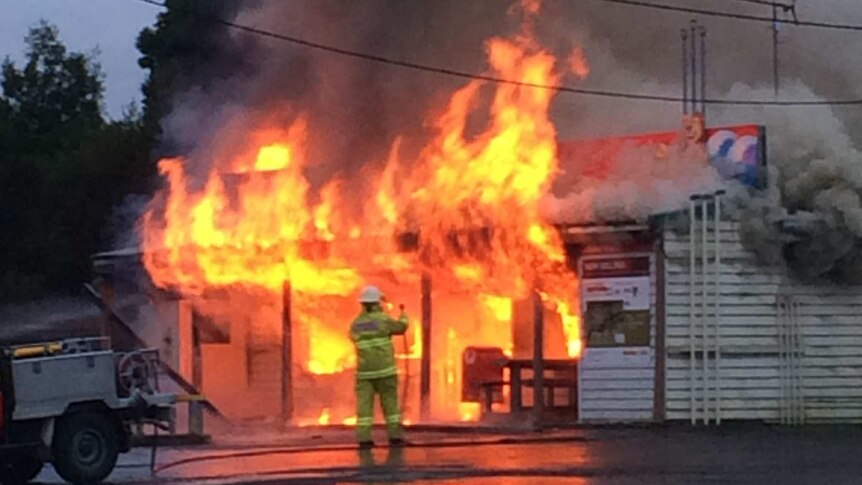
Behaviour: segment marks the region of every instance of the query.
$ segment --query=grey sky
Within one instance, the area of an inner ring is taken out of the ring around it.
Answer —
[[[678,72],[678,27],[685,24],[691,15],[583,1],[547,1],[545,23],[560,22],[573,38],[590,37],[593,42],[585,39],[587,57],[595,69],[586,82],[587,87],[603,86],[642,92],[666,91],[676,95]],[[138,53],[134,46],[138,31],[154,22],[159,9],[133,0],[0,0],[0,59],[8,56],[19,62],[23,53],[23,39],[28,29],[43,18],[58,26],[63,40],[70,49],[81,51],[100,50],[99,59],[106,74],[106,110],[112,116],[119,116],[124,106],[134,99],[140,99],[140,85],[146,73],[137,66]],[[857,62],[860,33],[785,27],[782,34],[782,75],[785,80],[800,79],[818,94],[828,97],[862,97],[862,88],[855,81],[862,73],[862,66]],[[768,87],[771,80],[769,25],[710,17],[701,19],[710,27],[711,89],[721,95],[736,81]],[[800,17],[809,20],[840,21],[862,24],[862,0],[799,0]],[[664,0],[669,3],[761,15],[769,15],[769,8],[725,0]],[[281,20],[278,26],[264,19],[242,19],[255,25],[298,34],[340,45],[345,45],[344,30],[330,40],[321,29],[310,32]],[[467,25],[440,23],[431,30],[477,31],[487,38],[490,23],[468,18]],[[480,69],[483,65],[459,66],[455,57],[434,61],[439,65]],[[854,119],[854,125],[862,125],[862,116],[845,109],[840,113]],[[603,104],[602,112],[611,101],[589,98],[584,103]],[[451,52],[464,48],[443,44],[447,49],[436,48],[431,50]],[[314,0],[293,0],[289,4],[316,5]],[[269,0],[268,6],[288,4],[285,0]],[[625,110],[644,104],[619,103]],[[647,129],[641,126],[626,126],[623,131]],[[487,4],[482,5],[480,18],[488,15]],[[373,13],[374,9],[363,6],[359,10]],[[475,51],[481,62],[482,50],[476,47]],[[339,57],[333,61],[340,64],[347,62]],[[446,82],[446,78],[438,77],[433,82]],[[410,59],[427,60],[411,54]],[[359,28],[355,25],[347,25],[352,31]],[[466,4],[454,2],[462,10]],[[645,47],[650,50],[650,55],[644,55]],[[647,121],[654,124],[652,114]]]
[[[105,107],[108,114],[113,117],[119,117],[124,107],[134,99],[140,101],[140,86],[146,74],[137,64],[138,53],[135,47],[135,42],[138,32],[147,25],[152,25],[158,12],[157,8],[129,0],[0,0],[0,58],[9,57],[18,63],[23,59],[24,38],[29,28],[35,25],[42,19],[58,26],[62,40],[70,50],[90,52],[97,48],[100,53],[98,58],[106,75],[106,94]]]

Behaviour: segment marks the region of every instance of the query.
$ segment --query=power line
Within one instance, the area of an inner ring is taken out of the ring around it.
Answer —
[[[603,90],[578,88],[562,85],[550,85],[520,81],[487,75],[416,63],[340,48],[237,23],[189,9],[170,7],[171,9],[192,15],[233,29],[322,51],[359,59],[426,72],[473,80],[477,80],[500,84],[550,90],[558,92],[610,98],[681,103],[683,99],[676,96],[659,95]],[[792,101],[725,99],[704,99],[703,103],[717,105],[774,106],[786,106],[862,105],[862,99]],[[157,0],[134,0],[163,8],[168,8],[166,4]]]
[[[794,4],[782,3],[770,0],[737,0],[735,1],[746,3],[775,7],[781,8],[788,11],[796,7]]]
[[[592,0],[594,1],[649,8],[668,11],[745,20],[771,23],[775,22],[802,27],[807,27],[856,31],[862,31],[862,25],[854,24],[847,24],[813,21],[808,21],[784,19],[778,19],[774,20],[770,17],[718,11],[712,10],[655,3],[638,0]],[[783,8],[780,3],[776,3],[772,6]]]

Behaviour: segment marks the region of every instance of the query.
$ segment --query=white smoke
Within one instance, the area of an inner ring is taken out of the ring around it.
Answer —
[[[629,220],[642,221],[657,213],[674,211],[687,207],[690,194],[711,193],[725,187],[726,183],[704,157],[671,148],[671,153],[659,160],[655,155],[655,148],[629,148],[613,161],[609,173],[600,178],[584,177],[577,173],[560,175],[569,183],[561,184],[566,190],[565,195],[546,198],[544,208],[545,216],[557,223],[586,223],[617,222]]]

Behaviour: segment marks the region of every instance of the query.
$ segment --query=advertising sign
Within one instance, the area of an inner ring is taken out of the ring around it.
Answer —
[[[650,282],[648,277],[625,277],[621,278],[611,278],[588,280],[583,281],[583,297],[586,302],[620,302],[622,311],[649,310],[649,286]]]
[[[755,187],[762,187],[765,162],[765,129],[757,124],[725,127],[693,129],[686,125],[686,131],[647,134],[559,143],[558,148],[559,158],[568,170],[580,176],[604,180],[613,172],[616,161],[628,150],[649,149],[653,154],[654,159],[658,164],[675,149],[688,149],[690,145],[698,145],[697,153],[716,169],[723,178],[737,180],[743,184]]]
[[[653,372],[655,365],[655,354],[651,347],[651,283],[650,279],[651,257],[647,254],[623,254],[617,253],[581,257],[580,265],[583,326],[586,344],[579,368],[579,416],[583,419],[603,419],[624,409],[648,409],[652,406]],[[607,389],[628,389],[634,383],[643,392],[639,395],[608,397]]]
[[[581,267],[582,283],[582,297],[587,348],[649,346],[650,340],[650,261],[648,256],[607,256],[583,259]]]

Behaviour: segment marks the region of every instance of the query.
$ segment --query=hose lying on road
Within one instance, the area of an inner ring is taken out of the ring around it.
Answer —
[[[155,468],[156,475],[166,470],[189,464],[236,458],[245,458],[270,455],[355,451],[359,448],[353,444],[338,445],[314,447],[293,447],[225,453],[205,455],[187,458],[164,464]],[[439,448],[466,447],[523,444],[578,442],[586,442],[591,440],[583,437],[567,436],[559,437],[517,438],[502,438],[490,440],[472,440],[446,441],[426,443],[409,443],[408,448]]]

